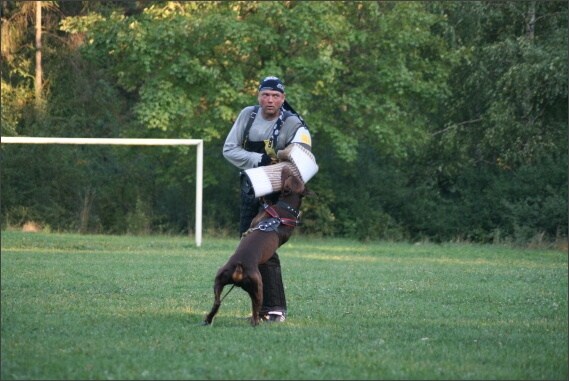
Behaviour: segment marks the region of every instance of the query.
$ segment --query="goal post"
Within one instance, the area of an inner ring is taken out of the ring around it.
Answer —
[[[66,144],[89,145],[131,145],[154,146],[177,145],[193,145],[197,146],[196,162],[196,203],[195,226],[195,238],[196,246],[201,246],[202,236],[202,212],[203,190],[203,139],[142,139],[120,138],[71,138],[49,137],[1,137],[1,143],[24,144]]]

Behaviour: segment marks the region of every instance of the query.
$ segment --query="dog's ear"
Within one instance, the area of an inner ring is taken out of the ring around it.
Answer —
[[[282,190],[281,190],[284,195],[289,194],[291,191],[288,179],[294,176],[293,175],[292,171],[288,166],[284,166],[281,171],[281,180]]]
[[[281,171],[281,184],[284,186],[285,183],[287,178],[294,175],[291,169],[287,166],[283,166],[282,170]]]
[[[281,193],[284,196],[289,195],[291,193],[290,186],[289,187],[286,181],[285,181],[282,186]]]
[[[302,195],[305,196],[317,196],[316,193],[311,190],[309,190],[309,189],[305,187],[304,191]]]

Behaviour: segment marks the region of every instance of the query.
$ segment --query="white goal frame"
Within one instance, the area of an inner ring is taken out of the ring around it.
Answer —
[[[1,137],[1,143],[32,144],[76,144],[80,145],[84,144],[89,145],[134,145],[153,146],[176,145],[193,145],[197,146],[196,174],[196,203],[195,226],[195,236],[196,246],[201,246],[202,236],[202,212],[203,190],[203,139],[140,139],[118,138],[70,138],[48,137]]]

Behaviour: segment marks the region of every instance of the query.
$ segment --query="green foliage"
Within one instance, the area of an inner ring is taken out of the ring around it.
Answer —
[[[137,197],[135,207],[133,212],[129,212],[126,217],[127,233],[135,235],[147,235],[150,231],[149,210],[148,204],[143,201]]]
[[[467,53],[463,56],[463,64],[454,70],[453,79],[455,96],[448,106],[451,118],[448,128],[458,130],[444,138],[446,145],[458,140],[459,150],[465,150],[469,161],[499,162],[504,166],[515,167],[528,163],[533,163],[567,148],[567,49],[561,48],[567,46],[567,2],[507,2],[487,3],[469,2],[459,6],[451,5],[453,19],[464,18],[471,23],[454,22],[457,28],[464,28],[457,32],[462,38],[459,43]]]
[[[314,133],[328,134],[338,154],[348,160],[353,159],[359,141],[353,137],[368,138],[396,156],[405,155],[406,147],[421,138],[425,120],[420,114],[434,112],[432,100],[445,96],[445,78],[450,61],[439,59],[446,56],[443,41],[429,32],[431,26],[443,20],[439,17],[422,11],[423,5],[408,3],[383,11],[375,4],[309,3],[260,2],[251,4],[223,2],[214,6],[183,4],[178,7],[152,5],[135,18],[114,14],[109,18],[67,19],[64,30],[74,31],[83,26],[89,42],[82,48],[83,56],[112,74],[119,86],[139,97],[134,110],[139,122],[150,129],[161,128],[166,136],[199,137],[208,140],[225,135],[225,131],[217,127],[233,123],[238,111],[251,101],[258,80],[262,75],[275,74],[284,78],[292,104],[314,125]],[[344,62],[346,57],[354,57],[347,66]]]
[[[3,8],[2,41],[2,135],[84,137],[165,138],[204,138],[204,229],[211,232],[237,234],[239,174],[223,157],[221,150],[226,135],[241,109],[256,102],[257,83],[265,75],[279,75],[285,82],[288,100],[310,125],[319,172],[308,184],[319,196],[307,199],[303,207],[304,232],[313,236],[348,236],[366,240],[372,239],[533,243],[536,239],[561,240],[567,235],[567,2],[294,2],[44,2],[43,38],[44,102],[41,108],[34,103],[34,27],[30,21],[30,5],[25,2],[7,2]],[[121,234],[130,233],[192,234],[195,192],[195,150],[191,147],[136,148],[12,147],[2,144],[2,226],[20,226],[32,219],[56,231]]]
[[[24,113],[31,111],[26,107],[31,101],[34,93],[32,92],[24,86],[18,86],[17,88],[13,88],[9,83],[5,83],[2,79],[1,88],[1,106],[2,110],[1,115],[1,129],[3,136],[15,136],[20,122],[24,117]]]

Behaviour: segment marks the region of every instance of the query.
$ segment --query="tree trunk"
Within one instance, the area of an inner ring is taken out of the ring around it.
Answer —
[[[81,210],[80,217],[80,234],[87,234],[89,229],[89,222],[91,211],[91,209],[95,196],[96,191],[88,187],[85,191],[83,199],[83,206]]]
[[[533,1],[529,3],[528,15],[527,18],[526,30],[528,37],[532,38],[533,40],[534,36],[534,27],[536,19],[535,1],[534,3]]]
[[[35,28],[36,32],[35,36],[36,50],[35,85],[35,89],[36,103],[40,103],[42,99],[42,28],[41,19],[42,13],[41,11],[42,1],[36,1],[36,17]]]

